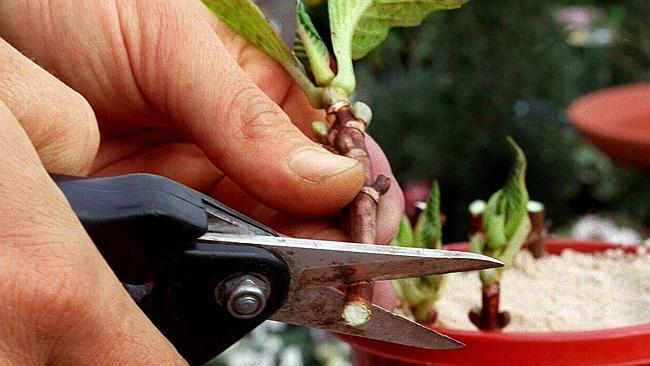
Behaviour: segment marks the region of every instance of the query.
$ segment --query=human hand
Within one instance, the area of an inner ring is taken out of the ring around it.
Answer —
[[[353,197],[361,184],[362,170],[353,162],[329,155],[305,137],[308,122],[322,116],[309,107],[303,95],[279,66],[214,20],[199,2],[75,1],[48,2],[6,0],[0,3],[0,35],[82,94],[94,108],[102,135],[98,153],[97,121],[85,100],[2,43],[3,60],[0,69],[0,99],[3,103],[3,127],[12,126],[14,132],[2,136],[23,149],[0,174],[7,178],[2,199],[14,197],[15,204],[2,206],[2,235],[10,249],[0,253],[3,276],[21,276],[4,284],[0,304],[7,310],[1,323],[20,325],[2,333],[0,344],[8,345],[13,352],[0,352],[0,361],[17,364],[44,363],[73,364],[134,362],[168,364],[182,362],[174,350],[135,307],[103,261],[41,165],[52,173],[105,175],[141,171],[165,175],[203,191],[289,235],[343,240],[345,236],[326,215],[336,212]],[[379,240],[386,241],[393,235],[402,205],[397,184],[383,199],[379,213]],[[381,151],[372,142],[370,148],[378,173],[391,174]],[[294,154],[306,149],[319,152],[316,160]],[[26,212],[20,205],[31,209],[34,202],[42,202],[37,212]],[[25,285],[34,290],[20,296]],[[6,149],[16,148],[7,142]]]
[[[307,138],[310,122],[325,117],[310,107],[302,92],[278,64],[220,23],[199,1],[60,1],[54,2],[5,0],[0,5],[0,34],[12,44],[83,95],[91,104],[97,116],[102,136],[99,152],[91,170],[92,175],[106,175],[138,171],[164,175],[211,194],[225,203],[287,235],[345,240],[344,235],[327,215],[340,211],[357,193],[364,179],[361,167],[353,160],[331,154]],[[382,200],[378,214],[378,241],[387,242],[394,235],[402,208],[401,193],[396,183]],[[389,166],[379,147],[370,142],[376,172],[392,177]]]
[[[158,332],[130,298],[91,241],[62,194],[51,180],[42,163],[61,173],[82,173],[90,167],[98,139],[93,112],[83,98],[27,59],[0,38],[0,159],[0,294],[0,365],[23,365],[154,364],[175,365],[184,363],[171,344]]]

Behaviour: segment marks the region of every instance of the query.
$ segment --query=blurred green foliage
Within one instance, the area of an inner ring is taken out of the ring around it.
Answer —
[[[650,3],[645,0],[631,0],[622,5],[617,2],[582,2],[603,7],[606,22],[612,23],[620,38],[613,46],[575,48],[566,42],[567,34],[552,16],[559,2],[503,0],[499,1],[475,0],[455,11],[434,13],[420,28],[394,30],[383,45],[357,66],[359,98],[371,105],[375,116],[370,131],[387,153],[400,183],[438,179],[441,185],[443,211],[448,217],[445,241],[465,240],[467,231],[467,205],[476,198],[485,199],[498,188],[511,163],[505,136],[510,135],[523,147],[529,159],[528,184],[531,198],[545,203],[548,217],[560,225],[575,215],[591,209],[620,210],[637,215],[640,220],[650,223],[650,180],[647,173],[613,165],[603,156],[589,148],[565,120],[563,111],[574,98],[589,91],[611,85],[650,78]]]

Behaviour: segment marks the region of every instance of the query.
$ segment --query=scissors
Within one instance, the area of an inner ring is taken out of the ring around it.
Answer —
[[[110,266],[135,301],[159,329],[191,364],[205,364],[267,319],[417,347],[440,349],[459,348],[462,343],[377,306],[371,305],[372,318],[365,324],[356,328],[349,325],[340,317],[346,296],[339,288],[361,282],[393,279],[497,267],[503,265],[498,260],[472,253],[280,237],[271,229],[194,190],[170,179],[150,174],[130,174],[121,176],[98,178],[54,177],[79,219]]]

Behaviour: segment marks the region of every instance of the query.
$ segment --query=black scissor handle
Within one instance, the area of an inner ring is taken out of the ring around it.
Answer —
[[[171,259],[178,256],[198,238],[206,232],[208,227],[208,219],[202,202],[203,198],[201,194],[177,182],[160,176],[148,174],[131,174],[119,176],[96,178],[82,178],[62,176],[54,176],[54,180],[65,195],[70,204],[103,256],[121,281],[132,284],[140,284],[151,281],[158,276]]]
[[[131,174],[121,176],[98,178],[82,178],[58,176],[53,177],[92,239],[110,266],[145,313],[191,364],[203,364],[227,348],[274,313],[287,298],[290,279],[287,264],[270,250],[236,243],[206,244],[197,239],[207,231],[215,228],[259,235],[276,235],[272,230],[206,196],[170,179],[150,174]],[[263,279],[269,285],[268,296],[263,311],[251,318],[235,317],[224,305],[215,292],[230,278],[242,275],[253,275]],[[211,211],[209,219],[206,209]]]

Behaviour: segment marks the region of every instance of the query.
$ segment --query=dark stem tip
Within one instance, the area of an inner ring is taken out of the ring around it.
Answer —
[[[498,320],[499,329],[503,329],[504,328],[510,323],[511,319],[511,317],[508,311],[504,311],[499,313]]]
[[[480,310],[472,309],[468,314],[470,321],[479,329],[481,329],[481,317]]]
[[[389,178],[384,175],[381,174],[377,176],[375,181],[374,184],[375,189],[381,194],[384,194],[389,190],[391,182]]]

